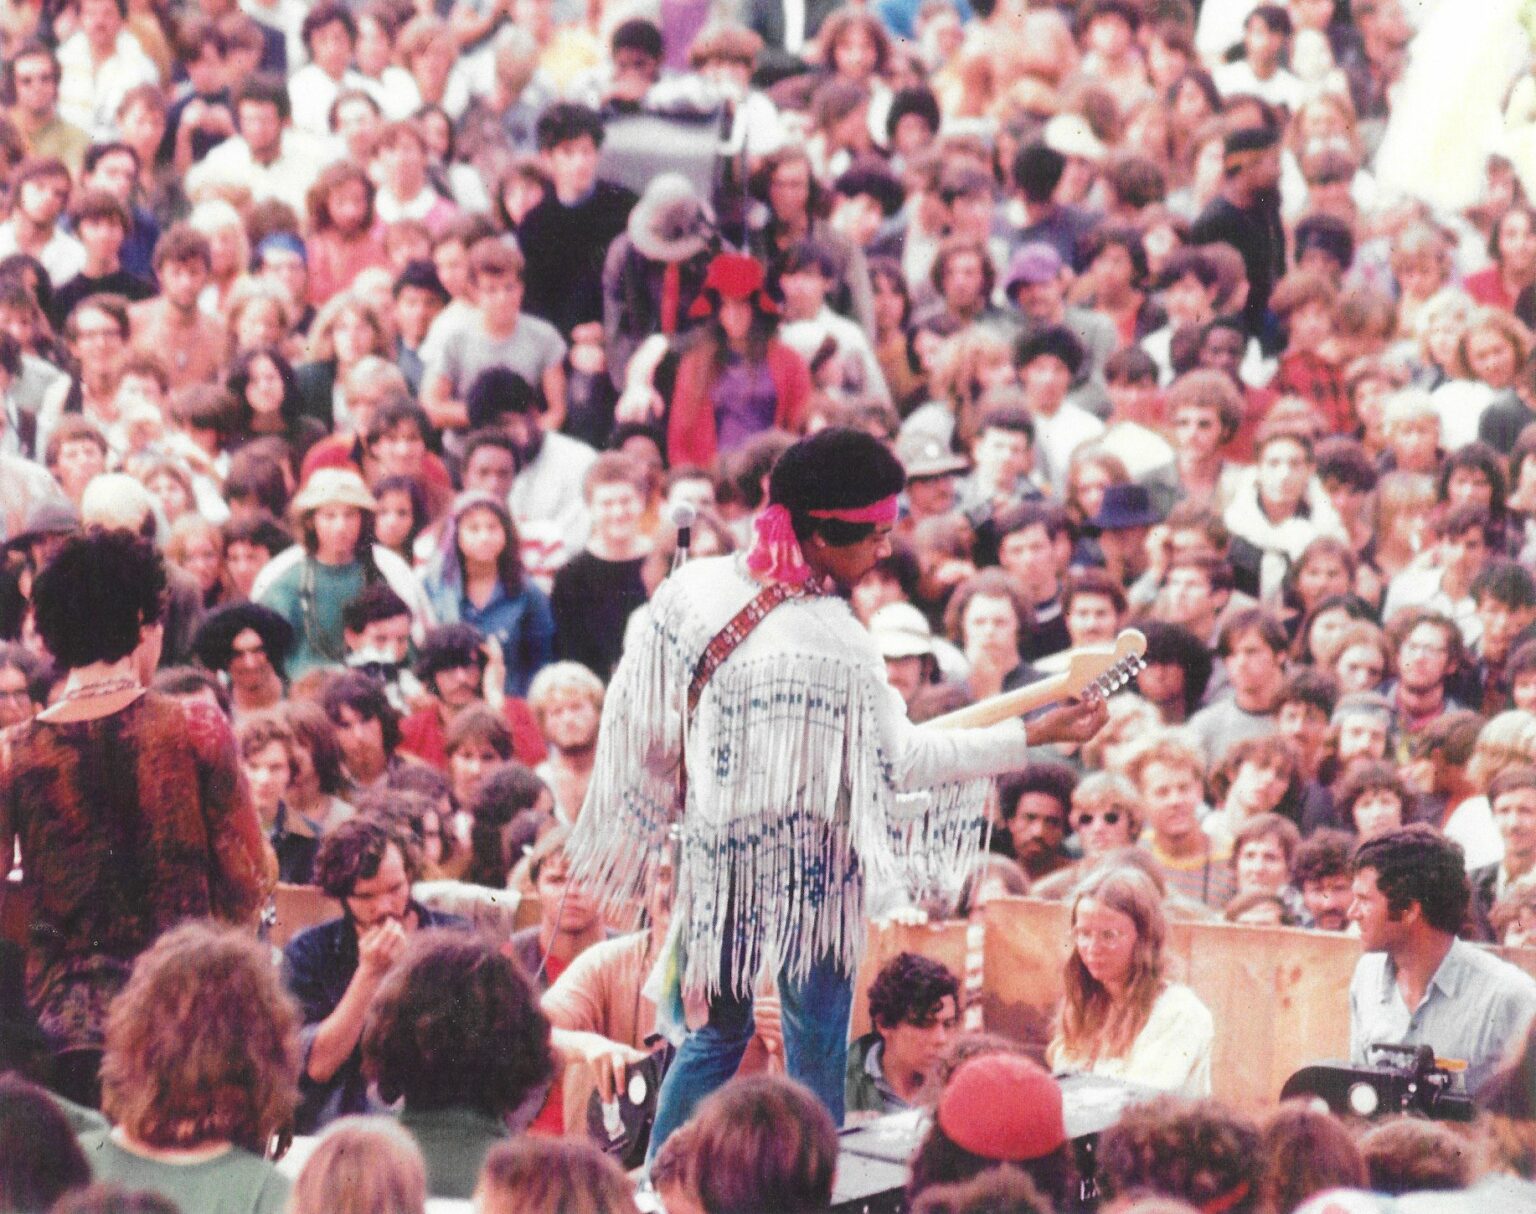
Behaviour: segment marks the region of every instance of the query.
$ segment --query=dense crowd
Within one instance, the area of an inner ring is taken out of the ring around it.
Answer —
[[[1536,980],[1486,946],[1536,941],[1536,13],[1523,0],[874,0],[612,0],[196,0],[42,0],[0,8],[0,851],[9,870],[0,958],[1,1209],[417,1212],[430,1198],[501,1212],[635,1209],[621,1165],[649,1174],[639,1200],[675,1214],[827,1208],[841,1122],[921,1109],[906,1191],[920,1212],[1075,1209],[1096,1190],[1120,1209],[1288,1212],[1335,1185],[1362,1211],[1419,1189],[1461,1189],[1501,1210],[1536,1205]],[[1351,932],[1366,952],[1335,1007],[1360,1065],[1384,1042],[1430,1045],[1482,1111],[1471,1131],[1404,1119],[1364,1127],[1289,1104],[1256,1120],[1210,1101],[1216,1022],[1163,950],[1171,919]],[[981,1036],[973,976],[902,953],[867,988],[870,1032],[845,1047],[852,964],[872,921],[961,918],[1008,894],[1067,902],[1072,926],[1059,1008],[1036,1042]],[[710,678],[761,619],[692,642],[685,601],[790,571],[800,606],[758,635],[799,642],[820,672],[884,668],[877,706],[846,713],[789,661],[738,699]],[[902,762],[891,740],[933,737],[910,726],[1049,678],[1131,626],[1146,635],[1145,669],[1095,717],[1047,715]],[[1144,1097],[1103,1134],[1093,1177],[1067,1135],[1061,1075],[1124,1080]],[[669,784],[686,807],[779,797],[783,835],[662,827]],[[976,819],[898,816],[913,769],[985,784]],[[697,1041],[701,1020],[723,1045],[683,1106],[653,1099],[675,1044]],[[288,932],[278,883],[332,898],[340,915]],[[653,744],[697,728],[710,753],[664,771]],[[816,1083],[800,1035],[819,1020],[835,1033]],[[813,835],[798,803],[826,783],[831,829]]]

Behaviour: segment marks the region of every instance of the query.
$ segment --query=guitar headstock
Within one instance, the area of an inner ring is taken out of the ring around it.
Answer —
[[[1125,686],[1145,667],[1146,638],[1139,630],[1126,629],[1119,634],[1113,646],[1087,646],[1071,651],[1065,676],[1065,693],[1071,697],[1105,697]]]

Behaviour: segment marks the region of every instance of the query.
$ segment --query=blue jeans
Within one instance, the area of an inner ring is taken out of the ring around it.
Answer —
[[[792,980],[784,966],[777,977],[786,1065],[789,1076],[808,1087],[827,1108],[839,1127],[843,1119],[849,1025],[854,977],[844,974],[833,961],[825,957],[801,980]],[[707,1024],[686,1035],[663,1081],[647,1157],[648,1165],[666,1138],[692,1117],[699,1103],[733,1077],[755,1030],[752,1000],[723,993],[711,1000]]]

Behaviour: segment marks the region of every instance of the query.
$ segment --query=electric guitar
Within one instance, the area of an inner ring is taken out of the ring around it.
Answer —
[[[1077,698],[1106,697],[1123,687],[1145,667],[1146,638],[1139,630],[1128,629],[1121,632],[1113,645],[1085,646],[1071,651],[1066,655],[1066,669],[1062,672],[1014,690],[1002,692],[926,722],[924,727],[943,729],[982,727],[1025,714],[1061,700]]]

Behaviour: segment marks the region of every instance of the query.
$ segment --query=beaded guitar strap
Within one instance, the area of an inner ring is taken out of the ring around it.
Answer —
[[[804,586],[775,582],[760,591],[711,640],[697,662],[687,693],[687,710],[683,723],[683,742],[686,749],[686,732],[707,683],[716,671],[774,608],[791,598],[802,597],[808,592]],[[680,817],[686,805],[686,762],[680,762],[678,768],[678,788],[675,815]]]
[[[689,718],[695,713],[705,685],[716,671],[772,610],[788,599],[805,595],[805,587],[779,582],[775,582],[764,588],[725,625],[706,647],[697,664],[688,690],[687,705]]]

